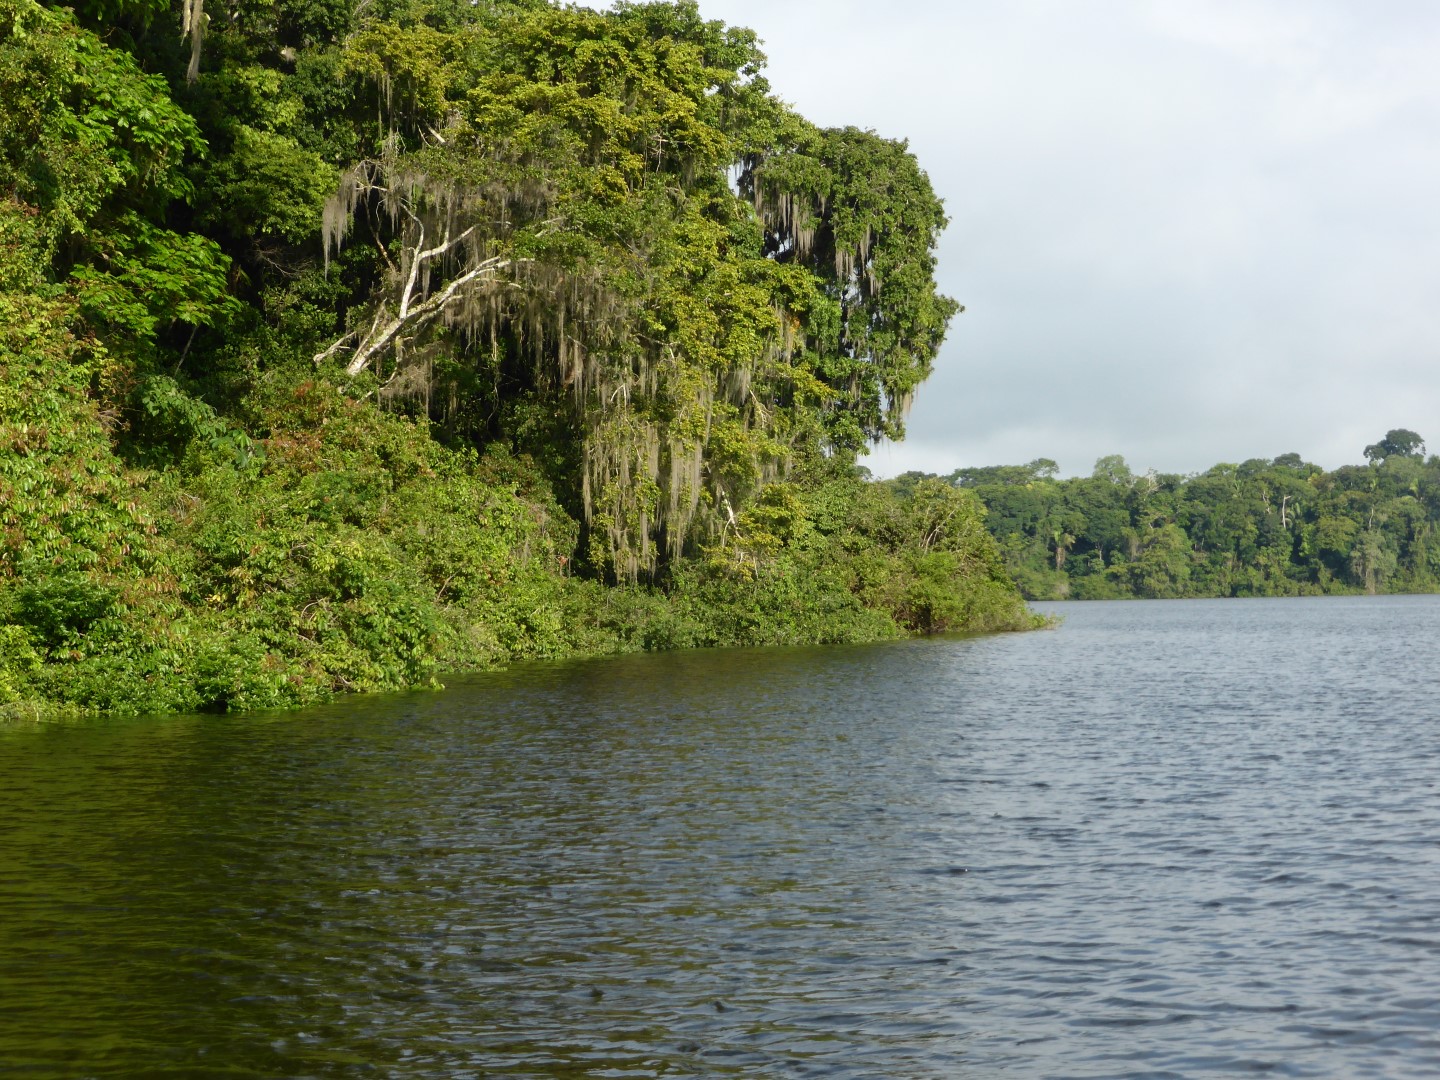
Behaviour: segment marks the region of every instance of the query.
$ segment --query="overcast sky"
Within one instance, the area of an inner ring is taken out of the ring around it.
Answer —
[[[1088,474],[1099,456],[1120,452],[1135,469],[1185,472],[1293,451],[1327,467],[1362,461],[1363,447],[1394,427],[1414,428],[1440,448],[1440,4],[1397,0],[1375,5],[1325,0],[984,0],[699,0],[706,16],[756,29],[770,58],[768,74],[778,94],[822,126],[851,124],[909,140],[952,217],[939,254],[942,289],[966,305],[914,407],[905,444],[875,451],[867,463],[880,474],[1055,458],[1064,475]]]

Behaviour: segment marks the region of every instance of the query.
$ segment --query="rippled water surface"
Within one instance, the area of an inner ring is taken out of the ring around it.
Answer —
[[[1440,598],[1351,599],[1054,604],[1066,620],[1056,632],[833,649],[702,652],[530,667],[468,681],[442,693],[362,701],[283,716],[167,718],[0,730],[0,1075],[55,1077],[952,1077],[1437,1076],[1440,1065]]]

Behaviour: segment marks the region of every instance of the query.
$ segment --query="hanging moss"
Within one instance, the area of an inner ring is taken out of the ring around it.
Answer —
[[[439,339],[506,391],[565,403],[582,439],[575,489],[585,521],[604,535],[602,565],[623,579],[647,576],[722,533],[732,509],[789,468],[803,432],[806,452],[855,454],[867,439],[898,435],[914,387],[924,378],[955,306],[933,289],[933,247],[944,219],[938,201],[904,146],[853,130],[820,132],[776,103],[752,77],[761,59],[751,36],[699,20],[693,6],[623,8],[611,14],[544,8],[492,15],[461,50],[421,28],[372,26],[350,41],[347,66],[371,80],[385,127],[381,155],[350,168],[324,213],[326,257],[359,236],[373,237],[385,262],[368,301],[350,312],[350,330],[317,358],[382,375],[385,393],[433,405],[426,343]],[[461,390],[454,379],[439,397],[453,403]]]

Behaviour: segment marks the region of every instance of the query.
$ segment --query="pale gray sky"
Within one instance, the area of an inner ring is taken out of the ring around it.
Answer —
[[[953,219],[940,250],[943,289],[965,304],[931,378],[918,395],[905,444],[873,453],[867,463],[880,474],[1055,458],[1065,475],[1087,474],[1097,456],[1121,452],[1135,469],[1194,472],[1216,463],[1295,451],[1327,467],[1361,461],[1363,447],[1394,427],[1413,428],[1440,446],[1440,5],[1401,0],[1371,5],[1331,0],[889,0],[699,0],[706,16],[756,29],[770,58],[769,77],[779,95],[820,125],[854,125],[909,139]]]

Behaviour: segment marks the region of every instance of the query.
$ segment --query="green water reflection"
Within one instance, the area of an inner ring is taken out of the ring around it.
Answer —
[[[849,761],[851,733],[816,692],[863,650],[715,653],[528,668],[474,681],[441,694],[350,702],[305,714],[234,718],[184,717],[13,730],[0,735],[6,785],[1,795],[0,1050],[10,1069],[41,1075],[344,1075],[401,1071],[495,1075],[648,1075],[749,1070],[774,1036],[796,1060],[826,1053],[831,1035],[798,1036],[784,1016],[754,1017],[756,1050],[714,1054],[705,1034],[731,1010],[726,1001],[767,982],[754,958],[828,922],[844,937],[846,880],[836,880],[838,830],[815,812],[844,793],[846,775],[814,769],[816,760]],[[883,815],[860,813],[872,834]],[[825,998],[823,980],[805,991]]]

